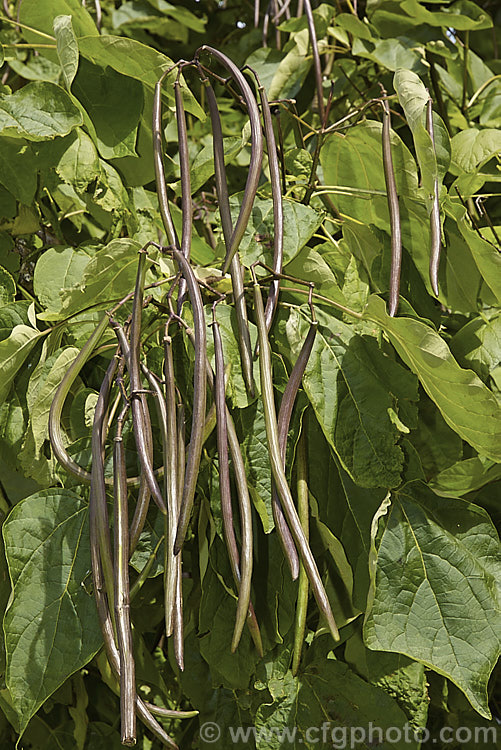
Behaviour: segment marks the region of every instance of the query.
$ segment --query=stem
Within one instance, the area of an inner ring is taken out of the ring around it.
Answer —
[[[34,28],[19,22],[19,21],[6,17],[2,18],[2,23],[7,23],[23,29],[27,30],[44,38],[49,39],[55,42],[56,38],[55,37],[40,31]]]
[[[11,44],[3,44],[2,46],[5,48],[18,48],[39,49],[57,49],[57,45],[53,44],[42,44],[20,43],[13,43]]]
[[[495,81],[501,79],[501,73],[493,76],[483,83],[476,91],[468,102],[466,108],[470,108],[487,87]],[[6,46],[8,45],[3,45]]]

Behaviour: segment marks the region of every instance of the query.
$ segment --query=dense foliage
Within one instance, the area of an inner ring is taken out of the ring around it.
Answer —
[[[153,502],[130,564],[131,583],[153,561],[131,607],[137,687],[142,698],[170,709],[198,710],[196,718],[157,719],[181,748],[344,747],[310,728],[427,728],[432,736],[383,741],[380,747],[431,748],[442,727],[461,728],[444,747],[501,747],[501,734],[480,735],[501,721],[498,662],[501,626],[497,586],[501,577],[499,538],[501,487],[501,70],[498,2],[462,0],[332,0],[313,8],[314,32],[294,2],[273,22],[284,2],[260,7],[256,29],[251,3],[223,2],[20,0],[4,3],[0,29],[0,503],[3,531],[0,554],[0,609],[4,614],[0,653],[0,731],[2,748],[57,748],[120,748],[120,688],[106,658],[94,599],[89,536],[89,485],[70,475],[57,461],[49,439],[49,411],[59,384],[105,313],[135,288],[139,249],[150,241],[169,245],[158,203],[153,152],[152,112],[155,85],[162,73],[206,43],[256,71],[272,105],[283,195],[285,275],[270,333],[274,390],[277,407],[309,329],[308,283],[313,283],[317,332],[290,423],[285,467],[294,498],[302,481],[308,484],[310,542],[341,636],[335,643],[310,594],[300,668],[292,672],[298,589],[279,543],[272,511],[272,476],[258,357],[254,359],[255,395],[245,386],[231,278],[220,274],[226,248],[215,185],[212,129],[199,68],[184,68],[180,78],[187,123],[193,212],[191,262],[205,305],[209,357],[213,365],[212,302],[226,294],[216,309],[227,368],[226,399],[238,433],[252,502],[254,545],[252,599],[262,638],[262,658],[245,628],[238,649],[231,653],[237,595],[223,530],[216,430],[204,441],[192,517],[183,551],[184,671],[164,630],[164,523]],[[102,380],[116,349],[115,332],[109,327],[71,387],[61,418],[65,448],[77,464],[90,470],[92,422]],[[251,160],[249,117],[234,82],[213,79],[221,116],[232,221],[238,217]],[[141,342],[142,361],[161,379],[169,284],[177,269],[172,256],[152,245],[148,250]],[[266,148],[259,186],[238,252],[243,267],[252,348],[258,341],[250,268],[259,260],[272,267],[276,226]],[[163,83],[163,160],[173,222],[181,238],[183,210],[173,70]],[[385,94],[392,123],[390,138],[402,237],[400,299],[396,316],[387,314],[395,233],[390,216],[382,144]],[[177,395],[186,412],[186,444],[190,441],[195,355],[184,327],[171,328]],[[436,296],[429,270],[431,223],[437,196],[440,210],[441,253]],[[140,470],[130,419],[123,433],[128,476]],[[163,461],[158,417],[150,394],[155,467]],[[138,746],[146,750],[162,744],[138,721]],[[232,743],[229,728],[254,726],[257,732]],[[206,722],[218,722],[221,738],[199,734]],[[267,269],[254,267],[265,293],[271,281]],[[221,77],[228,73],[207,55],[201,61]],[[115,314],[126,325],[132,310],[130,299]],[[426,119],[429,96],[433,102],[434,139]],[[189,300],[181,311],[188,327],[194,323]],[[112,478],[111,432],[104,466]],[[139,490],[129,489],[131,513]],[[242,531],[235,510],[238,545]]]

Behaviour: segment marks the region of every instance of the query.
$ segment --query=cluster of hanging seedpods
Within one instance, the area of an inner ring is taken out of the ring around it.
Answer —
[[[164,600],[166,637],[173,637],[175,659],[183,670],[182,548],[191,519],[204,441],[216,427],[219,477],[224,536],[238,597],[231,649],[235,652],[246,624],[259,655],[263,653],[260,629],[251,599],[253,556],[253,532],[251,503],[239,437],[226,402],[225,364],[216,306],[231,302],[236,312],[242,373],[249,396],[254,397],[253,359],[259,357],[260,387],[273,480],[273,509],[276,526],[293,578],[300,578],[293,668],[297,671],[303,642],[309,585],[334,639],[339,637],[329,601],[308,541],[308,494],[303,491],[296,510],[284,468],[286,442],[293,406],[314,341],[317,326],[308,290],[313,321],[276,415],[269,332],[278,303],[283,253],[283,213],[280,174],[271,113],[264,88],[256,75],[257,98],[243,72],[224,54],[205,45],[198,50],[193,61],[180,63],[174,84],[181,176],[182,234],[180,242],[170,212],[162,154],[162,85],[169,71],[156,83],[153,113],[154,156],[159,203],[167,240],[165,247],[151,242],[140,251],[135,289],[107,312],[65,376],[52,403],[49,421],[50,440],[57,458],[68,471],[90,485],[90,526],[94,590],[108,661],[120,685],[123,744],[134,745],[136,714],[165,745],[176,747],[154,716],[185,718],[197,712],[170,711],[146,702],[137,694],[129,603],[149,575],[157,549],[131,588],[129,582],[129,561],[144,527],[151,497],[165,518]],[[195,67],[204,86],[213,132],[215,180],[226,253],[222,270],[231,274],[232,290],[231,300],[217,294],[213,307],[214,370],[207,356],[207,329],[202,292],[206,284],[197,279],[189,259],[193,218],[187,133],[179,72],[189,66]],[[92,468],[90,473],[78,465],[66,452],[61,429],[62,408],[73,382],[110,325],[117,337],[117,350],[105,374],[96,403],[92,433]],[[251,158],[240,214],[233,225],[226,178],[221,122],[216,96],[209,79],[212,73],[200,60],[206,54],[226,68],[249,115],[251,137]],[[265,306],[255,270],[251,268],[255,320],[258,331],[258,347],[251,349],[244,284],[244,271],[237,253],[251,213],[261,174],[264,140],[266,144],[273,199],[274,253],[271,284]],[[154,246],[171,257],[178,270],[177,276],[156,283],[172,282],[166,300],[163,372],[153,374],[142,360],[141,335],[148,247]],[[189,440],[184,439],[184,412],[175,383],[172,330],[181,328],[194,347],[193,394]],[[141,476],[127,478],[122,426],[130,415]],[[154,438],[146,393],[152,393],[158,413],[159,437],[163,447],[163,467],[155,470],[153,463]],[[240,549],[234,527],[230,465],[238,495]],[[110,431],[113,430],[113,478],[105,475],[105,451]],[[114,502],[113,539],[111,543],[106,490],[112,487]],[[132,300],[132,312],[123,325],[114,318],[118,308]],[[139,485],[135,510],[129,522],[129,486]],[[185,323],[182,306],[190,302],[192,324]],[[212,395],[212,405],[207,409],[207,385]],[[111,405],[111,393],[116,388],[115,404]],[[297,457],[305,463],[304,449]]]

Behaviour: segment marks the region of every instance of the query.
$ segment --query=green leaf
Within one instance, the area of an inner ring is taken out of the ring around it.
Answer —
[[[450,344],[452,352],[460,364],[475,371],[483,381],[487,381],[490,373],[501,361],[501,312],[486,320],[480,317],[475,318],[464,325],[452,339]]]
[[[59,488],[42,491],[20,502],[11,512],[3,527],[5,548],[14,595],[4,619],[4,627],[7,657],[6,681],[20,720],[21,735],[30,719],[50,695],[73,673],[85,665],[100,648],[101,638],[94,601],[82,584],[88,573],[90,558],[88,534],[88,506],[80,497],[71,491]]]
[[[389,230],[389,219],[382,156],[382,123],[371,120],[351,128],[346,135],[335,134],[326,141],[321,150],[320,159],[326,185],[332,190],[334,202],[341,213],[359,220],[365,224],[372,223]],[[411,196],[415,199],[418,188],[417,168],[413,156],[395,132],[391,131],[392,152],[398,196]]]
[[[447,497],[459,497],[465,495],[501,478],[501,465],[483,457],[479,456],[458,462],[448,467],[435,476],[429,483],[430,487],[436,494]]]
[[[316,420],[310,418],[308,435],[309,453],[309,491],[319,507],[319,517],[341,542],[353,572],[353,605],[361,611],[365,611],[369,580],[368,563],[370,547],[372,519],[386,493],[386,489],[367,489],[356,485],[333,457],[332,450],[324,437]],[[336,497],[336,503],[332,502],[332,497]]]
[[[451,144],[452,153],[451,158],[451,171],[455,174],[459,175],[464,172],[470,173],[474,173],[489,161],[492,157],[497,155],[501,150],[501,131],[497,129],[486,129],[480,130],[474,127],[459,131],[452,139]]]
[[[0,342],[7,338],[8,338],[12,330],[15,326],[23,324],[28,325],[29,321],[27,313],[29,307],[31,303],[26,300],[14,302],[0,307]]]
[[[0,137],[0,182],[23,204],[29,206],[33,202],[37,187],[37,169],[35,157],[30,144],[17,138]]]
[[[30,83],[11,94],[0,96],[0,133],[4,135],[19,135],[31,141],[41,141],[68,134],[76,127],[82,124],[82,116],[65,91],[61,87],[49,82],[40,81]]]
[[[17,373],[37,342],[44,334],[29,326],[21,324],[14,327],[11,332],[9,337],[0,342],[0,403],[4,400]]]
[[[171,4],[165,0],[146,0],[150,5],[162,13],[175,19],[191,30],[197,33],[203,33],[206,25],[206,17],[200,18],[186,8]]]
[[[58,175],[66,182],[72,185],[79,192],[84,191],[87,186],[94,180],[99,177],[101,171],[98,154],[92,140],[83,129],[77,128],[74,132],[74,136],[66,149],[61,156],[55,168]]]
[[[135,40],[111,35],[85,36],[78,40],[80,53],[97,65],[103,67],[109,66],[119,73],[140,81],[150,88],[154,88],[157,81],[164,72],[173,65],[172,60],[158,51]],[[189,89],[186,85],[183,89],[183,99],[186,110],[201,120],[205,120],[205,114]],[[172,85],[177,73],[173,71],[165,80],[163,91],[168,101],[173,105],[175,100]]]
[[[425,126],[427,103],[429,99],[428,91],[418,76],[410,70],[398,69],[394,76],[394,86],[412,133],[420,170],[423,187],[425,191],[428,203],[433,199],[435,180],[441,181],[449,166],[451,155],[451,148],[448,133],[441,119],[433,113],[435,146]]]
[[[323,659],[312,662],[294,679],[289,671],[284,678],[270,680],[268,687],[273,699],[272,703],[264,702],[258,709],[256,716],[256,750],[279,750],[285,746],[281,738],[287,737],[287,745],[293,750],[335,747],[348,747],[355,742],[361,746],[390,745],[384,739],[390,726],[394,732],[391,747],[397,750],[417,750],[418,744],[411,734],[408,739],[403,736],[407,718],[396,702],[381,689],[369,684],[357,675],[343,662],[330,659]],[[381,730],[379,735],[373,731],[376,726]],[[395,732],[395,728],[399,729],[400,739]],[[291,733],[288,737],[287,728]]]
[[[213,149],[212,138],[208,138],[209,142],[198,152],[191,165],[191,188],[192,194],[196,193],[214,173]],[[223,139],[223,146],[226,166],[232,163],[241,151],[243,146],[241,137],[227,137]]]
[[[423,73],[427,70],[424,61],[424,51],[422,47],[416,45],[416,40],[405,36],[400,36],[397,38],[367,41],[360,38],[355,38],[353,43],[352,52],[354,56],[364,57],[371,60],[389,70],[394,71],[400,68],[404,68],[415,71],[417,73]]]
[[[433,402],[423,395],[419,404],[419,416],[417,428],[413,430],[410,439],[418,454],[426,477],[432,477],[461,459],[463,454],[463,442],[458,434],[451,429],[445,421],[442,415]]]
[[[490,28],[492,25],[492,21],[488,14],[481,9],[477,4],[468,0],[457,0],[450,5],[442,8],[440,11],[433,10],[432,12],[426,8],[417,0],[405,0],[400,4],[400,8],[412,19],[412,23],[417,25],[422,24],[426,24],[432,26],[441,26],[458,30],[468,30],[473,29],[477,30]]]
[[[297,44],[290,49],[277,66],[267,92],[269,100],[273,100],[283,98],[293,97],[298,93],[306,78],[311,67],[311,60],[306,57]],[[299,35],[296,35],[295,40],[297,43]]]
[[[24,0],[19,8],[20,21],[25,24],[48,34],[53,34],[53,23],[56,16],[66,15],[71,17],[74,31],[77,36],[98,34],[97,29],[88,11],[84,8],[79,0],[44,0],[43,4],[35,0]],[[28,40],[35,43],[40,43],[40,36],[28,31],[24,31]]]
[[[463,370],[454,359],[445,341],[431,328],[423,322],[405,317],[392,318],[387,314],[384,301],[372,296],[363,316],[381,326],[402,359],[417,376],[428,395],[435,402],[448,425],[480,453],[501,463],[501,409],[493,394],[471,370]]]
[[[0,537],[0,612],[5,613],[11,593],[11,587],[10,580],[5,553],[3,538]],[[0,636],[0,674],[3,678],[5,674],[6,660],[6,656],[4,638]]]
[[[417,401],[417,382],[402,367],[381,353],[374,338],[357,335],[352,327],[319,311],[319,325],[314,346],[303,379],[303,385],[328,441],[355,482],[363,487],[394,487],[400,483],[400,474],[403,467],[403,453],[398,445],[399,431],[390,417],[391,410],[400,411],[403,420],[412,420],[412,409],[405,415],[405,403]],[[286,330],[290,347],[297,357],[308,327],[307,321],[293,309],[287,323]]]
[[[420,483],[413,483],[396,493],[384,519],[380,518],[381,534],[377,536],[378,522],[374,523],[371,571],[372,582],[370,604],[364,624],[364,641],[370,649],[402,653],[447,677],[463,691],[474,708],[483,716],[490,718],[487,691],[487,681],[500,653],[499,635],[501,623],[496,582],[500,580],[501,558],[498,535],[486,512],[479,507],[461,500],[441,501]]]
[[[315,284],[315,292],[327,297],[347,307],[348,303],[340,288],[336,277],[329,263],[333,256],[339,257],[342,253],[340,249],[327,245],[322,248],[318,244],[315,249],[306,245],[290,263],[285,268],[286,273],[293,276]],[[324,252],[319,252],[320,247]]]
[[[138,127],[143,105],[143,88],[141,83],[130,77],[121,74],[110,68],[104,68],[84,61],[73,84],[73,91],[88,113],[95,128],[98,149],[101,156],[106,159],[118,158],[137,155],[135,148]]]
[[[93,255],[90,248],[83,246],[79,248],[56,246],[46,250],[39,258],[35,267],[34,276],[34,292],[43,306],[49,313],[60,313],[62,305],[61,292],[73,288],[80,283],[83,274]],[[58,281],[58,285],[53,284],[56,277]]]
[[[247,629],[243,632],[241,642],[236,652],[232,654],[230,649],[236,605],[234,600],[230,597],[210,564],[202,583],[202,600],[199,610],[205,614],[200,623],[200,653],[210,666],[216,682],[232,689],[248,687],[250,677],[254,670],[258,658]],[[211,554],[213,558],[214,543]]]
[[[357,16],[350,13],[340,13],[335,16],[335,24],[345,29],[355,37],[362,39],[370,40],[374,39],[372,34],[370,24],[359,19]]]
[[[479,235],[470,225],[466,208],[448,198],[445,205],[447,213],[456,219],[458,229],[463,238],[470,249],[472,256],[485,283],[495,296],[499,304],[501,304],[501,280],[499,276],[501,265],[501,255],[496,246]]]
[[[33,446],[35,454],[38,454],[48,436],[48,420],[49,412],[52,401],[64,375],[75,359],[79,351],[76,347],[68,347],[61,351],[59,350],[37,365],[29,381],[26,398],[30,416],[29,427],[33,435]],[[23,462],[23,451],[19,459]]]
[[[67,90],[70,90],[73,81],[77,72],[79,61],[79,57],[77,40],[73,28],[71,15],[60,15],[55,18],[53,23],[56,40],[58,57],[60,61]]]
[[[237,416],[243,436],[241,447],[246,467],[250,495],[262,522],[264,533],[268,534],[274,529],[274,523],[271,502],[271,470],[264,417],[264,412],[261,399],[257,400],[247,408],[240,411]]]
[[[253,204],[251,216],[239,249],[239,253],[242,263],[247,267],[258,260],[263,260],[271,266],[273,257],[273,242],[274,232],[272,200],[257,196]],[[319,226],[322,217],[317,211],[310,207],[289,199],[283,199],[284,227],[284,264],[289,263],[305,245]],[[241,193],[230,197],[233,222],[235,223],[240,209],[241,199]]]
[[[236,408],[245,408],[249,403],[249,398],[246,391],[241,368],[241,360],[238,342],[238,332],[235,309],[231,306],[220,304],[216,310],[216,316],[219,324],[224,354],[225,366],[231,365],[226,393],[228,397]],[[214,346],[212,332],[210,326],[212,319],[212,307],[205,307],[205,313],[208,326],[207,337],[207,353],[212,365],[214,366]],[[257,333],[256,326],[249,321],[249,329],[251,340],[251,349],[254,350],[257,342]],[[255,381],[259,389],[259,363],[256,359],[253,364],[253,369]]]
[[[430,700],[427,689],[428,685],[426,671],[422,664],[411,660],[400,654],[377,652],[371,651],[364,646],[361,634],[357,633],[346,642],[345,656],[347,663],[370,683],[382,689],[394,698],[409,718],[409,722],[413,730],[419,730],[427,725],[428,711]]]
[[[120,299],[134,289],[134,283],[137,271],[139,244],[126,238],[114,240],[97,252],[86,266],[79,284],[63,291],[61,295],[62,305],[59,313],[51,313],[50,319],[57,319],[67,317],[88,307],[100,305],[104,306],[111,301]]]
[[[8,305],[14,301],[16,293],[16,284],[11,274],[2,266],[0,266],[0,306]]]

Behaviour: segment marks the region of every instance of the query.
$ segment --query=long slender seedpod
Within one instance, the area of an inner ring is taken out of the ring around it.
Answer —
[[[196,51],[195,60],[203,52],[207,52],[217,59],[230,73],[239,87],[247,105],[251,130],[251,159],[240,212],[234,228],[230,245],[227,251],[222,270],[223,275],[227,273],[233,257],[237,251],[249,220],[259,181],[263,155],[263,138],[261,128],[259,112],[256,100],[248,83],[238,67],[223,53],[207,45],[203,45]]]
[[[122,435],[123,423],[130,404],[126,403],[117,420],[117,427],[114,442],[113,462],[114,470],[114,558],[115,611],[117,638],[120,661],[120,696],[122,745],[133,746],[136,742],[136,718],[135,707],[136,701],[135,666],[130,615],[130,599],[128,566],[129,554],[129,529],[125,454]]]
[[[114,600],[114,580],[106,501],[106,493],[104,479],[104,466],[102,458],[105,437],[104,429],[107,422],[106,415],[110,391],[117,364],[115,358],[110,364],[103,380],[96,405],[92,438],[94,456],[91,487],[89,504],[90,518],[90,538],[92,569],[95,595],[99,619],[109,663],[116,678],[120,681],[120,656],[114,640],[114,628],[110,612],[110,606]],[[153,717],[150,709],[156,708],[136,697],[136,709],[143,722],[166,746],[178,750],[177,746]],[[110,569],[110,573],[106,574],[106,569]]]
[[[300,436],[297,448],[297,487],[298,513],[303,531],[307,540],[309,536],[309,507],[308,474],[307,427],[307,413],[305,412]],[[291,670],[293,675],[297,674],[299,667],[304,640],[308,600],[308,594],[309,584],[305,569],[302,564],[300,568],[297,601],[294,636],[293,657]]]
[[[186,259],[190,259],[192,237],[193,211],[191,196],[191,183],[186,118],[179,78],[177,78],[174,84],[179,156],[180,166],[181,189],[182,223],[181,251]],[[178,314],[180,314],[186,294],[186,280],[182,277],[179,282],[178,305]]]
[[[142,392],[142,387],[140,371],[140,338],[144,288],[146,271],[146,252],[144,248],[139,252],[139,260],[134,297],[130,330],[130,352],[128,365],[130,381],[133,430],[141,468],[144,474],[152,496],[162,513],[167,513],[166,505],[154,473],[149,453],[146,432],[147,419],[145,415],[146,401],[141,398]]]
[[[161,101],[162,85],[166,75],[170,71],[166,71],[159,79],[155,86],[153,109],[153,118],[152,129],[155,173],[156,177],[156,185],[160,211],[167,239],[169,244],[174,246],[179,247],[179,242],[172,218],[169,206],[169,202],[166,185],[164,164],[162,154],[162,126],[161,122],[162,114],[162,105]]]
[[[272,113],[275,118],[277,129],[279,145],[278,146],[278,151],[280,163],[281,176],[282,194],[287,191],[285,158],[284,153],[285,153],[283,132],[282,128],[280,108],[276,105]]]
[[[114,638],[114,630],[107,599],[104,589],[104,574],[99,550],[96,509],[94,499],[91,492],[89,506],[91,550],[91,559],[94,589],[99,621],[108,661],[115,678],[120,680],[120,656]],[[136,712],[143,722],[162,743],[173,750],[179,750],[177,745],[154,718],[150,709],[154,707],[146,704],[140,697],[136,695]]]
[[[304,0],[304,5],[312,50],[315,78],[316,84],[319,116],[322,123],[324,120],[324,107],[323,96],[322,73],[320,58],[316,33],[313,14],[310,0]]]
[[[231,414],[226,405],[226,417],[229,447],[235,476],[235,481],[238,495],[242,529],[252,529],[252,509],[247,482],[246,471],[240,447],[240,443]],[[247,618],[247,626],[259,656],[263,656],[263,646],[259,627],[252,603],[250,603]],[[207,380],[211,389],[215,394],[215,376],[209,361],[206,356],[206,368]],[[238,566],[234,572],[234,577],[240,581],[240,574],[238,548],[235,556],[232,558],[237,560]],[[187,328],[186,332],[194,348],[196,344],[195,338],[191,329]]]
[[[290,17],[289,8],[291,1],[292,0],[285,0],[281,7],[272,19],[272,20],[275,25],[278,21],[282,16],[282,15],[287,14],[285,18]]]
[[[223,136],[219,112],[214,91],[207,78],[202,80],[205,85],[213,134],[213,148],[216,186],[224,238],[227,254],[230,249],[233,231],[224,158]],[[239,337],[238,341],[244,381],[249,396],[253,397],[255,393],[255,387],[253,374],[252,353],[244,288],[243,272],[239,257],[235,253],[230,264],[230,270]]]
[[[315,561],[301,526],[288,484],[282,462],[278,434],[278,428],[273,389],[271,351],[267,334],[263,303],[260,288],[252,267],[256,322],[258,331],[260,350],[261,395],[264,409],[266,431],[272,474],[290,529],[306,571],[320,611],[325,617],[330,631],[334,639],[339,641],[339,634],[326,592]]]
[[[143,473],[141,473],[137,502],[129,533],[129,557],[131,557],[137,545],[140,536],[145,524],[149,507],[150,493],[149,486]],[[120,348],[128,367],[130,367],[130,347],[123,327],[110,317],[110,324],[117,337]],[[145,434],[146,436],[148,454],[151,462],[153,458],[153,450],[151,428],[151,424],[149,418],[149,414],[143,402],[144,415],[147,417]],[[141,401],[144,402],[145,398],[144,394],[141,394]],[[142,364],[141,366],[143,373],[146,368]]]
[[[136,505],[130,528],[129,537],[129,557],[131,557],[136,548],[146,520],[149,508],[149,502],[151,495],[148,484],[142,474],[141,478]]]
[[[173,555],[173,547],[177,524],[184,477],[184,415],[182,415],[182,433],[178,427],[176,411],[175,395],[168,384],[173,382],[174,375],[171,344],[166,342],[166,359],[170,361],[164,371],[166,382],[166,394],[165,399],[161,388],[154,375],[145,367],[144,372],[156,396],[161,427],[165,469],[166,492],[168,509],[166,517],[166,537],[164,567],[164,591],[166,634],[168,638],[173,632],[175,657],[180,669],[184,670],[182,576],[182,554]],[[204,426],[203,442],[205,442],[206,431]],[[173,404],[174,414],[170,413]],[[182,438],[182,449],[179,443]]]
[[[383,111],[382,142],[383,162],[390,219],[391,237],[391,249],[392,253],[390,282],[389,315],[393,316],[396,314],[399,302],[400,278],[401,271],[402,253],[401,227],[399,205],[392,157],[390,136],[391,122],[390,108],[387,100],[383,98],[381,102]],[[387,94],[383,89],[383,95]]]
[[[173,614],[173,629],[174,655],[179,668],[182,672],[184,669],[184,632],[183,609],[182,574],[182,554],[176,556],[176,584]],[[179,500],[182,496],[184,479],[185,465],[185,413],[184,404],[178,402],[177,407],[177,445],[178,511],[179,513]],[[212,426],[208,423],[210,411],[204,427],[203,443],[204,443],[216,425],[215,406],[213,403],[213,415]]]
[[[184,669],[184,632],[183,609],[182,578],[182,560],[181,555],[177,555],[177,569],[173,616],[173,628],[174,654],[178,667],[182,672]]]
[[[80,351],[66,372],[60,384],[52,401],[49,414],[48,427],[50,441],[56,458],[69,473],[86,482],[90,483],[91,475],[76,463],[69,455],[64,446],[61,428],[61,418],[63,409],[68,393],[83,367],[101,340],[108,326],[108,318],[105,314],[92,334]]]
[[[434,190],[432,207],[430,217],[430,260],[429,271],[431,286],[436,297],[439,293],[438,282],[438,277],[441,249],[441,228],[439,198],[438,177],[434,179]],[[435,145],[432,103],[431,97],[427,103],[426,123],[428,132],[432,141],[434,151]]]
[[[252,571],[252,525],[249,529],[248,518],[242,525],[242,549],[240,577],[238,577],[238,553],[234,534],[228,450],[228,434],[226,408],[224,366],[224,359],[221,335],[215,315],[215,308],[213,308],[214,317],[212,326],[213,330],[215,361],[215,383],[214,398],[216,407],[219,480],[224,535],[238,589],[238,597],[236,618],[231,647],[232,653],[237,649],[246,620],[250,601]]]
[[[287,438],[294,404],[313,346],[318,326],[317,320],[312,320],[310,328],[299,355],[293,368],[281,401],[277,422],[279,444],[283,467],[285,467]],[[296,579],[300,570],[296,549],[292,540],[275,485],[273,485],[272,494],[272,506],[276,528],[281,540],[288,561],[291,568],[292,578]]]
[[[165,593],[164,605],[165,610],[166,634],[168,638],[172,634],[173,624],[174,598],[176,594],[177,558],[173,552],[177,528],[179,508],[178,493],[179,489],[178,472],[178,440],[176,407],[175,379],[172,346],[172,340],[168,333],[168,323],[164,335],[164,370],[166,417],[166,433],[164,447],[164,457],[168,513],[166,518],[165,573],[164,589]]]
[[[96,522],[97,542],[102,563],[107,594],[111,609],[113,606],[114,579],[113,564],[109,531],[109,524],[104,471],[104,446],[106,437],[107,415],[109,397],[117,366],[117,358],[113,357],[107,369],[100,388],[95,408],[91,440],[92,462],[90,496],[94,510]]]
[[[193,313],[196,344],[193,389],[193,399],[192,422],[189,447],[186,464],[183,492],[181,501],[178,525],[174,549],[174,554],[178,554],[183,544],[186,534],[193,504],[202,450],[206,403],[206,381],[205,364],[207,348],[205,319],[202,300],[198,283],[189,263],[177,249],[173,248],[172,252],[186,280]]]
[[[273,267],[274,272],[282,273],[283,255],[284,223],[281,184],[279,163],[271,113],[265,89],[256,76],[258,83],[258,88],[263,116],[264,128],[267,147],[273,206],[274,228],[274,244]],[[276,277],[272,280],[265,308],[265,317],[267,329],[269,331],[277,308],[280,280]]]

